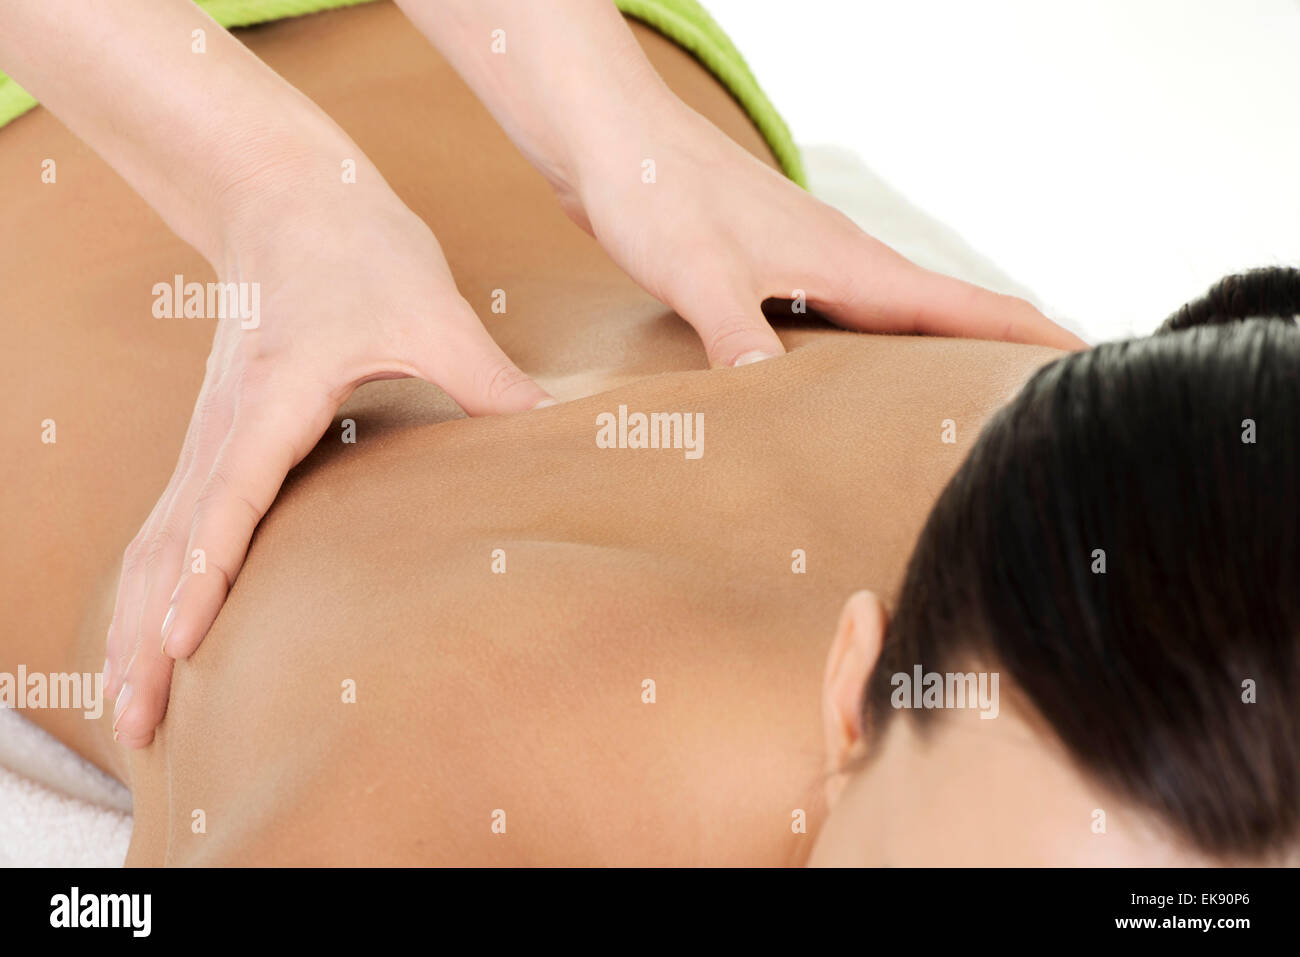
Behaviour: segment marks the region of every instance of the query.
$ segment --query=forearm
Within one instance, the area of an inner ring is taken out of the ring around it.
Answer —
[[[0,65],[108,163],[160,214],[168,226],[222,271],[232,245],[291,202],[302,203],[312,184],[338,184],[344,157],[366,166],[364,157],[330,119],[189,0],[12,0],[0,6]],[[196,51],[197,30],[202,30],[203,52]]]
[[[612,144],[624,143],[634,151],[640,145],[633,142],[640,120],[679,103],[655,72],[612,0],[553,0],[544,3],[515,0],[397,0],[400,8],[449,61],[523,153],[560,193],[575,192],[591,158],[607,151]]]

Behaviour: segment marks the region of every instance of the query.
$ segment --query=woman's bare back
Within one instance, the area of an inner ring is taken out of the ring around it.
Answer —
[[[416,381],[377,382],[358,390],[314,453],[294,472],[255,537],[247,562],[207,642],[176,670],[169,712],[154,745],[128,758],[112,746],[107,725],[64,712],[32,712],[32,717],[132,785],[137,807],[130,863],[778,863],[802,859],[805,839],[791,831],[792,812],[820,813],[817,691],[826,645],[843,597],[863,586],[891,595],[929,506],[986,418],[1051,351],[992,343],[862,336],[809,325],[777,325],[790,355],[739,370],[707,370],[694,332],[634,285],[556,207],[550,193],[449,69],[395,11],[380,4],[270,25],[245,34],[245,43],[333,114],[439,236],[464,294],[518,365],[566,403],[525,415],[467,420],[436,389]],[[4,519],[13,546],[2,558],[10,631],[0,643],[0,670],[99,670],[120,553],[164,485],[182,438],[212,329],[208,321],[153,318],[149,289],[177,273],[206,281],[207,268],[107,169],[41,110],[0,133],[0,199],[24,241],[0,264],[8,337],[3,372],[17,386],[7,422]],[[771,159],[741,111],[696,63],[653,32],[637,28],[652,61],[679,94],[752,151]],[[624,448],[637,413],[681,414],[695,448]],[[59,184],[39,185],[40,158],[59,156]],[[38,423],[55,419],[58,442],[40,444]],[[401,109],[368,110],[375,96],[403,104]],[[505,314],[491,311],[495,290],[504,292]]]

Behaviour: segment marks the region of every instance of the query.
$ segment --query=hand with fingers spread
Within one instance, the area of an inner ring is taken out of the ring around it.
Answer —
[[[855,223],[753,157],[684,104],[671,101],[642,118],[636,134],[624,137],[653,161],[653,182],[644,177],[636,155],[620,147],[589,155],[562,199],[570,216],[598,239],[607,253],[646,290],[680,314],[700,334],[711,366],[731,366],[769,358],[785,351],[760,307],[767,298],[799,301],[836,324],[859,331],[922,334],[1030,343],[1070,350],[1084,347],[1086,343],[1051,321],[1028,302],[923,269],[862,231]]]
[[[274,242],[240,254],[240,276],[260,285],[260,314],[255,325],[238,317],[220,319],[205,378],[179,461],[167,489],[125,555],[108,645],[111,694],[118,687],[114,734],[126,747],[147,744],[166,709],[173,660],[191,656],[206,635],[238,574],[254,530],[274,500],[286,473],[316,445],[340,404],[363,382],[401,376],[419,377],[439,385],[470,414],[524,411],[549,398],[502,353],[457,291],[436,240],[424,223],[389,196],[370,204],[363,219],[340,221],[306,208],[293,217],[294,244]]]
[[[556,0],[547,4],[522,4],[509,0],[397,0],[400,7],[450,61],[532,163],[549,180],[566,212],[642,287],[679,313],[700,335],[711,366],[729,366],[779,354],[784,349],[759,308],[765,299],[801,298],[825,317],[854,330],[996,339],[1078,349],[1086,344],[1049,320],[1029,303],[922,269],[869,236],[846,218],[763,164],[678,99],[655,72],[614,5],[602,0]],[[514,40],[508,56],[494,56],[484,39],[495,29]]]

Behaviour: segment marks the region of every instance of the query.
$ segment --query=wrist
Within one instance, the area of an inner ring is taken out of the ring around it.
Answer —
[[[245,271],[273,257],[277,250],[301,248],[316,235],[347,233],[359,224],[384,214],[385,210],[409,212],[358,147],[339,131],[334,136],[269,138],[244,151],[236,162],[230,163],[213,189],[211,238],[203,252],[220,276]]]
[[[556,190],[562,204],[573,219],[575,209],[589,213],[594,208],[619,204],[631,190],[642,190],[665,177],[680,184],[683,168],[720,160],[720,148],[731,143],[719,130],[664,86],[661,94],[641,97],[635,107],[619,112],[616,119],[594,128],[591,135],[576,141],[580,147],[573,154],[571,178]]]
[[[566,211],[571,206],[583,207],[595,196],[617,187],[628,187],[657,180],[659,167],[677,140],[688,135],[698,116],[673,93],[655,73],[628,86],[616,93],[603,95],[599,109],[587,107],[573,111],[578,122],[566,135],[557,175],[547,177]]]

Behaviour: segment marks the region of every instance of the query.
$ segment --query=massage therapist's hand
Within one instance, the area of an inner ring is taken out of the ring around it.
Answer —
[[[849,220],[757,160],[679,100],[656,73],[613,3],[603,0],[551,0],[546,4],[499,0],[397,0],[400,7],[450,61],[534,166],[550,181],[569,217],[593,234],[607,252],[642,287],[675,310],[699,332],[712,365],[727,366],[784,351],[759,307],[765,298],[794,299],[800,289],[807,304],[845,327],[866,331],[932,334],[1017,341],[1077,350],[1085,343],[1042,316],[1031,304],[924,270],[864,233]]]
[[[108,642],[106,693],[116,695],[115,734],[129,748],[148,744],[166,709],[173,659],[193,653],[217,614],[242,564],[251,536],[288,472],[318,441],[338,407],[360,383],[379,378],[414,375],[438,384],[470,414],[526,410],[548,397],[500,352],[456,289],[434,235],[393,194],[376,168],[333,121],[188,0],[9,0],[0,6],[0,68],[11,75],[123,177],[177,235],[203,255],[220,281],[257,289],[256,323],[249,317],[182,320],[215,323],[214,343],[187,435],[168,487],[126,552]]]
[[[174,475],[146,523],[126,550],[107,650],[113,673],[124,679],[114,731],[126,746],[147,744],[166,709],[172,661],[193,654],[218,614],[239,571],[254,530],[274,500],[287,472],[315,446],[340,406],[360,383],[410,375],[438,384],[470,415],[528,410],[549,397],[502,353],[456,288],[440,249],[428,227],[382,186],[366,201],[350,193],[342,216],[329,211],[343,204],[296,197],[281,224],[261,224],[221,279],[260,285],[260,321],[255,329],[238,317],[219,320],[204,380]]]
[[[625,131],[607,125],[604,145],[587,153],[575,168],[575,182],[558,186],[565,212],[593,235],[612,258],[646,290],[680,314],[701,335],[711,366],[731,366],[780,354],[784,350],[759,306],[766,299],[798,299],[843,327],[864,331],[991,339],[1077,349],[1086,345],[1024,301],[923,269],[859,229],[850,219],[817,199],[757,159],[672,95],[655,100],[646,94]],[[643,172],[652,160],[654,180],[646,183]]]

